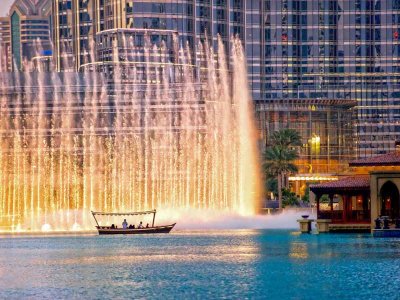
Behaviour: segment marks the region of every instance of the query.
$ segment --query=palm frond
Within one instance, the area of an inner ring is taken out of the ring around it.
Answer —
[[[299,133],[295,130],[291,129],[282,129],[273,133],[272,134],[270,138],[271,144],[272,145],[276,145],[284,147],[289,147],[300,146],[301,144],[301,137]]]

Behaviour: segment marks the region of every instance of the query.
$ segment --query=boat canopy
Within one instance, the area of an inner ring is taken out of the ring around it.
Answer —
[[[105,212],[97,212],[91,211],[92,214],[97,225],[98,227],[99,225],[97,219],[96,220],[96,215],[107,216],[131,216],[140,215],[153,214],[152,227],[154,227],[156,212],[155,208],[154,210],[149,211],[135,212],[123,212],[119,213]]]
[[[92,211],[92,214],[95,215],[102,215],[117,216],[140,215],[151,214],[155,214],[156,212],[156,210],[151,210],[151,211],[133,212],[123,212],[119,213],[105,212],[96,212]]]

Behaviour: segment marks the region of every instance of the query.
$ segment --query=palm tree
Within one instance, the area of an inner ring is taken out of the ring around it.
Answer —
[[[290,129],[283,129],[273,133],[270,138],[271,145],[266,150],[264,154],[265,161],[264,162],[264,168],[267,176],[277,178],[278,186],[278,190],[279,208],[282,208],[282,191],[284,179],[288,174],[297,172],[297,166],[292,162],[299,157],[295,147],[301,145],[301,137],[297,131]]]
[[[281,129],[281,130],[273,132],[270,138],[270,142],[271,146],[280,146],[284,148],[288,148],[301,145],[301,137],[299,133],[295,130],[291,129]]]

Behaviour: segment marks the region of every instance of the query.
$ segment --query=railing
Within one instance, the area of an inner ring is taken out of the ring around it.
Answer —
[[[318,219],[331,219],[333,223],[348,222],[353,222],[357,223],[366,222],[370,222],[370,211],[359,210],[347,211],[346,210],[343,214],[343,210],[321,210],[318,215]]]
[[[363,222],[365,221],[370,222],[370,211],[359,210],[357,211],[351,211],[347,212],[347,220],[355,221],[359,222]]]
[[[319,211],[318,215],[318,219],[328,219],[335,220],[342,219],[343,217],[343,211],[341,210],[332,210],[334,211],[328,210],[321,210],[323,211]]]

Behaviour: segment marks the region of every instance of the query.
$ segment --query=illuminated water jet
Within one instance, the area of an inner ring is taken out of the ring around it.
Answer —
[[[240,41],[233,40],[229,58],[225,57],[225,51],[221,41],[216,54],[213,49],[203,45],[198,56],[204,58],[194,65],[190,49],[176,46],[174,61],[169,61],[170,51],[162,44],[136,47],[130,38],[123,37],[122,48],[124,53],[113,54],[113,69],[104,76],[88,67],[83,73],[45,73],[38,70],[31,72],[28,65],[25,73],[1,74],[0,109],[0,225],[10,231],[19,223],[24,231],[92,229],[90,210],[103,211],[171,210],[190,209],[209,211],[228,211],[240,214],[254,214],[259,191],[256,144],[252,120],[252,107],[247,84],[245,59]],[[127,59],[139,60],[141,64],[126,66]]]
[[[43,224],[41,228],[41,231],[44,232],[48,232],[52,230],[52,228],[50,224]]]
[[[79,231],[83,229],[81,227],[80,224],[76,223],[75,222],[71,228],[72,231]]]

